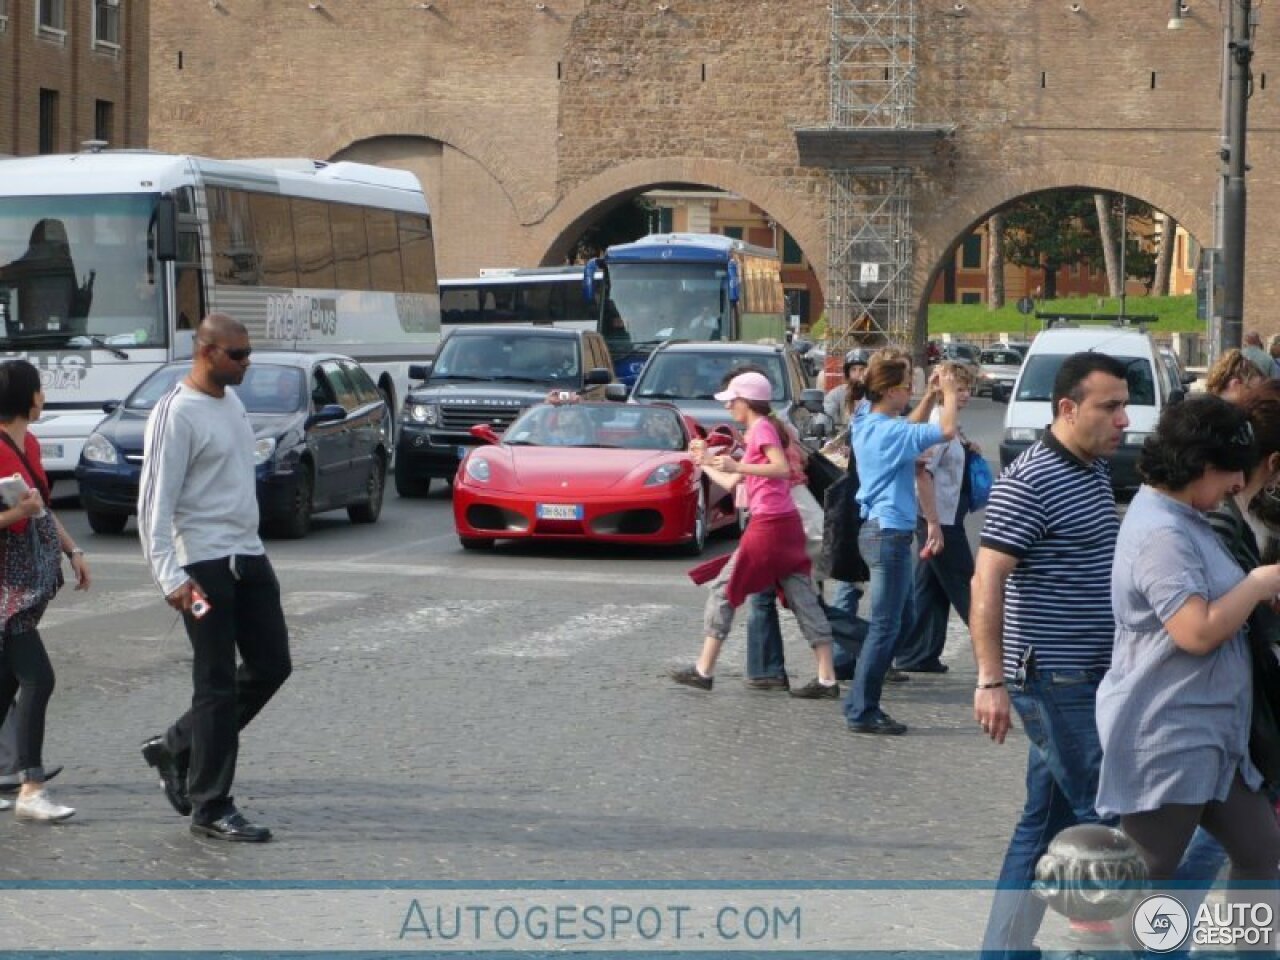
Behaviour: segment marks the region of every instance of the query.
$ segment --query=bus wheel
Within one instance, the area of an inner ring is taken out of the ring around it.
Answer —
[[[420,498],[428,495],[431,482],[430,478],[413,475],[405,462],[405,457],[397,457],[394,470],[394,481],[397,494],[402,498]]]
[[[93,533],[108,535],[117,535],[123,533],[128,521],[128,515],[91,511],[87,511],[86,518]]]

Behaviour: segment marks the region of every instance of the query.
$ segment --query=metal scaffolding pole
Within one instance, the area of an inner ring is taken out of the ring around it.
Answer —
[[[832,168],[830,181],[828,243],[828,355],[841,355],[855,344],[892,342],[907,343],[911,338],[913,303],[912,281],[911,174],[909,167],[881,166],[874,168]],[[912,128],[916,74],[915,0],[833,0],[831,7],[830,125],[840,130],[905,129]]]

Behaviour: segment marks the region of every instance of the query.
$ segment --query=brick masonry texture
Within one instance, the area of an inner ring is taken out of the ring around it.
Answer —
[[[825,280],[827,176],[800,165],[793,130],[827,123],[830,23],[826,0],[549,0],[541,5],[524,0],[436,0],[425,10],[406,0],[328,0],[318,9],[278,0],[220,0],[219,5],[156,0],[151,5],[151,144],[157,148],[217,155],[309,155],[396,163],[419,173],[435,211],[441,276],[464,275],[484,267],[559,261],[580,229],[606,209],[656,184],[699,184],[731,190],[757,203],[791,232]],[[1211,244],[1220,114],[1221,21],[1210,5],[1194,5],[1184,30],[1167,31],[1168,4],[1089,0],[1074,14],[1065,3],[982,0],[957,11],[949,0],[918,0],[917,122],[954,126],[951,144],[914,180],[915,276],[921,297],[946,254],[966,229],[1006,202],[1032,191],[1070,186],[1130,193],[1170,213],[1204,244]],[[1262,83],[1269,59],[1265,30],[1254,65],[1257,83],[1250,105],[1250,205],[1247,322],[1269,332],[1280,264],[1280,236],[1267,228],[1280,196],[1274,157],[1280,141],[1274,93]]]

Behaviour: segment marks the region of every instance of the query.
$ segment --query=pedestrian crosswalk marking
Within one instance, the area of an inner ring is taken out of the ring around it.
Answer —
[[[482,649],[480,656],[508,656],[524,658],[569,658],[605,638],[614,638],[638,631],[655,619],[676,608],[665,604],[634,604],[630,605],[604,604],[590,611],[571,617],[558,626],[513,638],[501,644]]]

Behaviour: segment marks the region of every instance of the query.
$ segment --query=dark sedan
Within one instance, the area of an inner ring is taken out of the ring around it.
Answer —
[[[246,407],[254,429],[258,500],[264,532],[291,538],[306,536],[312,514],[345,507],[353,523],[374,523],[380,514],[391,446],[391,414],[371,378],[354,360],[336,355],[286,352],[255,353],[242,384],[234,388]],[[147,418],[157,402],[190,370],[189,361],[163,366],[140,384],[123,403],[108,402],[106,417],[86,442],[76,471],[81,501],[92,529],[98,533],[120,533],[136,509],[142,462],[143,439]]]

